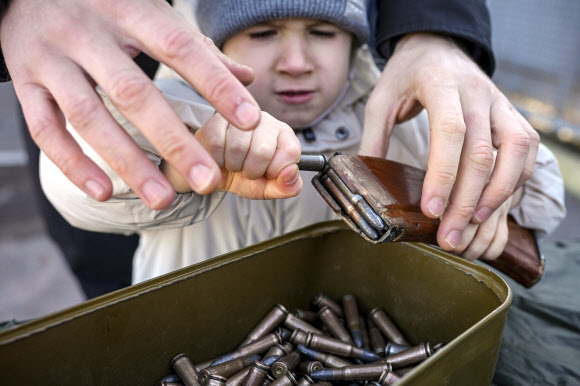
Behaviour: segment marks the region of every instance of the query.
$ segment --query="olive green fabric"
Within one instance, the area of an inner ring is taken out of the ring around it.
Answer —
[[[493,384],[497,386],[562,385],[580,385],[580,238],[574,241],[555,242],[541,247],[547,262],[544,277],[532,289],[525,289],[500,273],[514,292],[513,302],[509,310],[505,327]]]

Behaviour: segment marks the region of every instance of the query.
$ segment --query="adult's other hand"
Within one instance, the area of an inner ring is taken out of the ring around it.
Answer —
[[[189,132],[155,86],[131,59],[141,51],[174,69],[209,101],[226,119],[240,129],[253,129],[259,123],[260,111],[254,99],[243,85],[253,81],[253,71],[227,58],[214,46],[213,42],[187,23],[163,0],[72,0],[54,1],[13,0],[0,24],[0,39],[5,60],[32,136],[36,143],[76,186],[97,200],[105,200],[111,196],[112,188],[110,180],[83,152],[65,128],[65,117],[82,137],[93,147],[151,208],[160,209],[170,204],[175,194],[169,183],[109,114],[95,90],[96,85],[100,86],[124,116],[140,130],[168,162],[184,176],[195,192],[202,194],[214,190],[221,180],[218,165]]]
[[[439,246],[448,251],[457,247],[469,222],[482,223],[531,176],[539,144],[539,136],[526,120],[519,114],[503,94],[453,40],[428,33],[415,33],[406,36],[398,44],[392,56],[387,63],[366,108],[365,127],[361,147],[361,154],[385,157],[394,125],[409,119],[419,113],[423,107],[427,110],[431,132],[431,142],[428,160],[428,167],[422,193],[421,206],[423,213],[432,218],[442,217],[437,238]],[[499,151],[494,165],[493,148]]]

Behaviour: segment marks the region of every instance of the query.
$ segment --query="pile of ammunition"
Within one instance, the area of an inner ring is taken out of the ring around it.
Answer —
[[[432,346],[426,342],[412,347],[382,308],[374,308],[365,319],[360,313],[355,296],[349,294],[342,296],[342,305],[320,292],[312,299],[312,304],[318,311],[295,309],[290,312],[279,303],[257,324],[236,350],[226,355],[195,365],[185,353],[174,357],[171,363],[175,373],[165,377],[156,384],[160,386],[180,385],[195,386],[332,386],[331,382],[364,383],[368,386],[380,386],[393,385],[415,366],[433,354],[441,345]]]

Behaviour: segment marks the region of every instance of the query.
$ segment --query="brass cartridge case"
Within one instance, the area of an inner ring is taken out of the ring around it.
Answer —
[[[286,372],[280,377],[275,380],[270,384],[273,386],[297,386],[297,380],[295,376],[292,372]]]
[[[239,346],[243,346],[256,340],[269,333],[273,330],[285,319],[288,314],[288,310],[284,306],[280,304],[276,304],[266,315],[254,328],[247,336],[244,340]]]
[[[363,344],[362,347],[363,348],[367,350],[370,350],[370,339],[369,337],[367,325],[363,316],[359,316],[359,323],[361,327],[362,339]]]
[[[385,353],[386,343],[382,334],[380,330],[375,326],[373,322],[369,320],[368,325],[368,332],[371,349],[374,352],[379,355],[389,355]]]
[[[171,363],[172,367],[179,377],[183,383],[187,386],[200,386],[198,379],[199,375],[190,359],[186,354],[180,354],[173,358]]]
[[[299,373],[309,375],[314,371],[316,371],[324,368],[321,362],[317,361],[301,361],[296,368],[296,372]]]
[[[322,334],[322,331],[321,331],[310,324],[292,314],[288,314],[284,322],[284,325],[292,330],[296,330],[298,329],[304,331],[310,332],[314,332],[318,334]]]
[[[251,366],[249,366],[244,369],[228,378],[226,384],[226,386],[242,386],[245,381],[245,380],[248,375],[251,368]]]
[[[274,377],[278,378],[290,371],[293,371],[296,366],[300,363],[301,359],[301,353],[297,350],[295,350],[281,358],[277,361],[271,366],[271,372]]]
[[[292,309],[291,313],[301,319],[309,323],[312,323],[316,321],[318,317],[317,313],[313,311],[306,310],[300,309]]]
[[[327,326],[331,334],[336,338],[348,344],[353,344],[352,338],[349,333],[334,312],[327,306],[323,306],[318,313],[318,316],[325,326]]]
[[[360,316],[356,299],[354,295],[350,294],[345,294],[342,299],[342,303],[346,321],[355,345],[358,347],[363,347],[362,333],[360,323]]]
[[[268,373],[265,377],[261,386],[268,386],[272,384],[276,379]]]
[[[330,354],[322,353],[318,351],[309,348],[303,345],[299,344],[297,348],[302,354],[314,360],[319,361],[326,367],[334,368],[338,368],[352,365],[352,363],[341,358]]]
[[[270,349],[273,345],[282,343],[281,337],[276,333],[271,333],[262,337],[257,340],[239,348],[233,352],[229,354],[223,356],[217,359],[211,363],[211,367],[212,366],[246,356],[258,354],[262,354]]]
[[[260,386],[262,383],[266,375],[271,368],[260,361],[255,361],[250,367],[248,374],[245,379],[243,386]]]
[[[224,377],[217,375],[211,375],[209,379],[206,384],[208,386],[225,386],[227,381],[228,380]]]
[[[307,375],[303,375],[302,377],[298,379],[298,381],[297,386],[309,386],[313,384],[315,382]]]
[[[317,293],[312,300],[312,304],[313,304],[319,308],[322,308],[326,306],[330,308],[337,316],[342,317],[344,314],[342,308],[339,304],[329,297],[323,293]]]
[[[388,356],[380,361],[390,363],[394,369],[397,369],[412,365],[418,364],[419,363],[431,356],[433,352],[431,348],[430,343],[426,343],[416,346],[412,347],[404,351]]]
[[[380,359],[380,356],[372,352],[341,341],[337,339],[322,335],[311,333],[306,333],[296,330],[299,332],[294,332],[291,338],[294,344],[301,344],[305,346],[322,352],[358,359],[369,362],[375,361]]]
[[[407,345],[402,345],[391,342],[388,342],[384,348],[384,352],[385,356],[395,354],[408,349],[412,347]]]
[[[237,373],[247,367],[251,365],[254,361],[261,359],[256,355],[251,355],[224,362],[204,369],[199,372],[199,382],[202,384],[206,384],[209,380],[212,375],[216,375],[227,378]]]
[[[369,313],[369,317],[373,322],[390,341],[398,344],[410,346],[406,340],[403,335],[387,315],[381,308],[377,307]]]
[[[378,381],[378,383],[382,386],[388,386],[393,385],[400,380],[400,377],[394,373],[391,369],[388,369],[383,372],[380,377]]]
[[[378,380],[383,372],[391,370],[391,364],[379,362],[377,363],[369,364],[355,365],[332,369],[323,369],[312,373],[311,377],[316,380],[335,381],[371,381]]]

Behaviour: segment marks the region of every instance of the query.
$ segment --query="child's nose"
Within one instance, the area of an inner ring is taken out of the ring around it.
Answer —
[[[296,76],[312,71],[313,67],[312,63],[306,42],[298,40],[292,40],[281,46],[280,54],[277,66],[277,70],[281,72]]]

